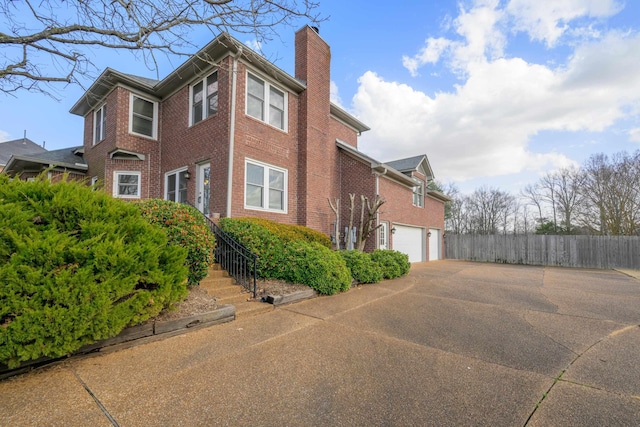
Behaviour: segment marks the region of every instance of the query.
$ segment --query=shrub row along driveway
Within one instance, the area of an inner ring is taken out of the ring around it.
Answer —
[[[421,425],[580,426],[638,425],[640,418],[640,365],[636,360],[640,333],[640,281],[619,272],[440,261],[414,265],[409,276],[353,289],[344,294],[322,297],[277,309],[269,314],[217,326],[106,355],[71,361],[0,383],[0,424],[7,425],[251,425]]]

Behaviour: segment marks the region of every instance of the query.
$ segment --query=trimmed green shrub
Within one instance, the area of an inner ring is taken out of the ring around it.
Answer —
[[[331,294],[349,289],[351,282],[350,274],[342,257],[336,252],[330,249],[331,243],[327,237],[305,227],[280,224],[266,220],[254,218],[242,218],[236,219],[224,218],[220,220],[221,228],[258,255],[258,276],[262,278],[270,278],[308,285],[322,294]]]
[[[32,182],[11,180],[0,174],[0,362],[16,368],[21,362],[46,356],[54,358],[66,355],[85,345],[117,335],[125,326],[137,324],[157,315],[161,310],[184,298],[187,294],[185,262],[187,251],[180,247],[168,245],[165,233],[142,218],[136,206],[75,182],[51,183],[42,177]]]
[[[348,268],[354,280],[359,283],[376,283],[381,281],[383,277],[382,269],[380,265],[371,259],[371,254],[355,250],[345,250],[340,252],[340,254],[345,261]]]
[[[247,217],[243,218],[233,219],[241,223],[255,225],[265,229],[267,231],[284,242],[297,241],[305,241],[310,243],[314,242],[322,245],[330,249],[332,248],[332,244],[328,236],[315,230],[302,226],[288,224],[284,224],[265,219],[252,217]]]
[[[382,269],[383,277],[386,279],[393,279],[407,274],[410,269],[410,264],[407,255],[397,251],[391,250],[375,250],[371,255],[372,261],[378,264]]]
[[[189,269],[188,282],[190,286],[197,284],[207,276],[209,268],[214,261],[215,237],[202,214],[195,208],[188,205],[160,199],[150,199],[138,203],[143,215],[150,223],[159,225],[165,230],[170,244],[181,246],[188,250],[187,265]]]
[[[282,279],[294,283],[301,283],[307,285],[321,294],[329,295],[348,290],[352,281],[351,275],[343,259],[340,254],[317,243],[309,243],[301,241],[287,243],[283,260],[286,267]]]
[[[263,226],[246,218],[237,219],[235,218],[222,218],[220,221],[220,227],[232,237],[240,242],[259,257],[257,263],[257,276],[263,278],[280,278],[282,274],[282,259],[284,251],[284,241],[276,235]]]

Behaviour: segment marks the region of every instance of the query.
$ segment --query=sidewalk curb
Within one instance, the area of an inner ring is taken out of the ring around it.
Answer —
[[[162,321],[151,320],[146,323],[126,328],[117,336],[84,346],[66,357],[54,358],[43,357],[38,359],[24,362],[19,368],[9,369],[5,364],[0,364],[0,381],[13,376],[22,374],[39,367],[49,365],[76,357],[101,352],[115,351],[158,340],[182,334],[188,331],[233,321],[235,317],[235,309],[233,305],[228,304],[220,306],[212,311],[174,320]]]
[[[312,289],[307,290],[303,290],[294,292],[290,294],[271,296],[273,295],[268,295],[262,298],[264,302],[271,304],[275,307],[282,305],[289,304],[301,301],[307,299],[315,298],[317,296],[317,292]]]

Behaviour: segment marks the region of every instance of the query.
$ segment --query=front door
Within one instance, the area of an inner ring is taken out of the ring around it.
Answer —
[[[196,206],[204,215],[209,216],[210,212],[210,193],[211,189],[210,182],[210,163],[206,163],[198,165],[197,170],[197,195]]]

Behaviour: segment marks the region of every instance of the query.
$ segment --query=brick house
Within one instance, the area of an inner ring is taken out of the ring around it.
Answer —
[[[314,28],[305,26],[295,34],[295,76],[291,76],[227,34],[220,35],[165,78],[157,81],[106,69],[71,109],[71,113],[84,117],[84,159],[87,165],[86,176],[101,183],[115,198],[161,198],[190,203],[209,216],[237,217],[257,216],[285,223],[304,225],[328,234],[333,234],[335,219],[328,200],[342,200],[342,225],[348,217],[348,193],[357,194],[356,215],[359,219],[359,195],[363,194],[372,199],[379,193],[387,201],[379,213],[380,228],[367,242],[367,249],[382,248],[397,249],[410,254],[412,262],[440,258],[444,225],[444,194],[425,189],[433,174],[425,155],[382,164],[357,150],[358,136],[370,128],[330,101],[330,48]]]

